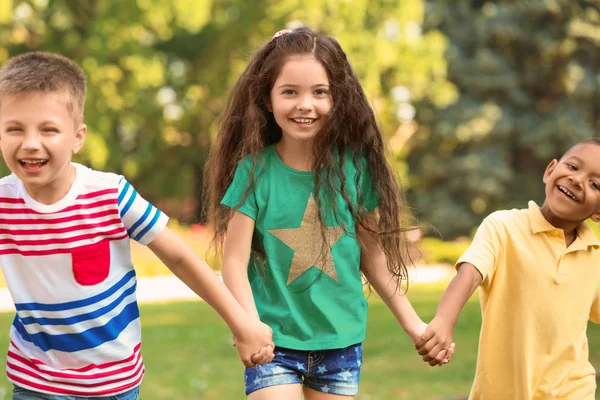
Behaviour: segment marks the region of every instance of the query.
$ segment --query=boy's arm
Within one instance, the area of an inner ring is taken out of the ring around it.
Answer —
[[[452,333],[459,314],[467,301],[479,285],[488,286],[492,280],[496,270],[499,257],[505,247],[507,239],[502,215],[494,213],[484,219],[477,231],[470,246],[460,258],[457,263],[458,273],[447,288],[438,307],[436,315],[429,325],[424,335],[417,341],[416,346],[423,359],[431,365],[436,365],[440,361],[436,354],[436,350],[443,347],[452,342]]]
[[[272,352],[268,353],[261,352],[259,359],[251,356],[258,354],[260,350],[269,347],[274,348],[270,328],[266,325],[254,320],[249,321],[248,315],[206,262],[198,258],[191,249],[180,240],[175,233],[165,227],[161,232],[148,246],[175,275],[219,313],[237,339],[237,348],[241,359],[245,366],[252,368],[257,363],[263,364],[272,360]]]
[[[414,342],[425,330],[426,325],[417,314],[408,299],[399,286],[397,281],[387,268],[387,260],[384,252],[380,245],[377,235],[363,228],[357,223],[356,230],[357,237],[361,246],[361,269],[369,282],[385,303],[404,330]],[[377,228],[377,210],[374,210],[368,215],[365,223],[370,227]]]
[[[439,364],[442,360],[439,355],[440,350],[446,349],[452,342],[452,333],[460,312],[477,287],[480,285],[483,279],[481,274],[472,264],[465,262],[460,265],[458,273],[451,282],[442,297],[434,318],[428,326],[424,334],[416,340],[415,346],[418,350],[418,353],[423,356],[423,360],[433,365]]]
[[[251,218],[235,209],[231,218],[228,223],[224,251],[222,266],[222,275],[224,283],[247,313],[251,316],[259,320],[259,315],[257,311],[247,273],[251,250],[251,243],[255,225],[255,221]]]

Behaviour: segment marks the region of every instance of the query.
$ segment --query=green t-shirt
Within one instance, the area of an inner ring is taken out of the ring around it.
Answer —
[[[326,228],[325,236],[321,234],[314,197],[314,182],[312,172],[296,170],[284,164],[277,154],[274,146],[269,146],[259,155],[255,173],[255,188],[238,210],[255,220],[254,242],[258,241],[266,253],[266,266],[257,266],[253,257],[250,261],[248,275],[257,309],[262,321],[273,329],[273,338],[276,346],[300,350],[318,350],[343,348],[363,341],[365,337],[367,308],[360,271],[360,247],[354,234],[356,222],[342,196],[336,192],[337,219],[332,210],[326,210],[324,224]],[[249,183],[249,177],[252,161],[249,155],[239,163],[232,182],[221,203],[232,208],[240,205]],[[360,182],[364,207],[370,212],[378,205],[364,161]],[[351,157],[347,155],[344,169],[347,185],[347,192],[356,206],[358,197],[354,185],[356,173]],[[322,208],[333,203],[321,196]]]

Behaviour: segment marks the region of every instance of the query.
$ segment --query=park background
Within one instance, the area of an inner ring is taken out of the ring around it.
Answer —
[[[218,271],[220,258],[206,252],[210,228],[204,225],[202,189],[203,166],[230,89],[252,53],[280,29],[306,25],[337,37],[365,88],[388,141],[390,156],[425,235],[414,243],[419,257],[415,274],[428,266],[453,263],[466,246],[484,216],[500,208],[525,207],[527,200],[544,201],[541,176],[547,163],[574,143],[600,133],[600,14],[598,1],[570,0],[485,1],[477,0],[161,0],[0,0],[0,65],[15,54],[33,50],[58,52],[77,61],[87,73],[89,85],[85,120],[89,129],[85,147],[75,160],[93,168],[124,174],[140,193],[171,216],[171,226]],[[243,399],[242,369],[225,327],[213,311],[201,302],[169,302],[142,306],[143,342],[147,373],[142,389],[142,399]],[[456,355],[448,368],[431,368],[420,361],[409,340],[380,301],[371,294],[369,322],[359,400],[426,399],[459,399],[468,393],[474,372],[480,317],[476,296],[469,302],[455,329]],[[431,319],[448,278],[435,283],[410,285],[409,297],[424,320]],[[134,246],[133,254],[139,277],[169,275],[169,271],[140,246]],[[589,325],[591,361],[600,368],[600,327]],[[0,348],[6,348],[12,313],[0,313]],[[10,398],[10,384],[0,377],[0,399]],[[2,176],[8,171],[0,165]]]

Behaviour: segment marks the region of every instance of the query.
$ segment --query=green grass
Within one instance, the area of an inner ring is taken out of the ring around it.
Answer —
[[[243,368],[231,343],[227,328],[206,304],[199,302],[183,302],[158,305],[146,305],[141,307],[143,331],[143,351],[147,372],[142,388],[142,399],[147,400],[184,399],[217,399],[221,400],[244,399],[242,374]],[[441,400],[452,399],[468,393],[474,372],[480,321],[479,306],[475,296],[466,306],[456,327],[454,338],[457,345],[457,350],[451,364],[442,368],[432,368],[422,362],[413,349],[411,343],[386,308],[379,300],[371,299],[367,339],[364,344],[364,364],[358,400]],[[424,321],[431,319],[442,293],[442,287],[412,285],[408,295]],[[600,326],[590,325],[589,333],[591,359],[595,366],[600,366]],[[0,313],[0,349],[6,349],[8,342],[8,329],[14,315]],[[0,400],[9,398],[10,386],[5,378],[0,378]],[[5,352],[1,351],[0,363],[5,364]]]

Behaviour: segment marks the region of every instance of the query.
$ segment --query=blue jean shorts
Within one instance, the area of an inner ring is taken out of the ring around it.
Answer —
[[[140,400],[139,391],[139,386],[127,392],[116,395],[100,397],[90,397],[68,396],[56,395],[32,391],[15,385],[13,391],[13,400]]]
[[[244,376],[247,395],[253,392],[267,387],[288,384],[300,384],[317,391],[339,395],[354,396],[358,393],[358,387],[362,362],[362,343],[341,349],[314,351],[302,351],[276,347],[274,360],[267,364],[250,369],[246,368]]]

